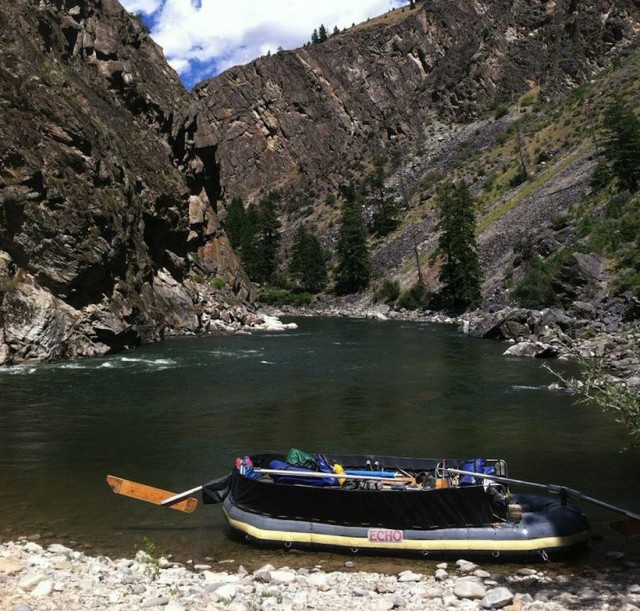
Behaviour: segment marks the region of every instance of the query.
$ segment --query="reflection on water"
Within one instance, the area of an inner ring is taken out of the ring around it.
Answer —
[[[256,551],[229,539],[219,507],[204,507],[191,516],[112,495],[103,478],[109,473],[179,492],[228,471],[237,455],[253,451],[299,448],[309,451],[372,452],[413,456],[506,457],[513,477],[567,485],[618,505],[640,510],[639,457],[619,454],[625,432],[601,412],[576,405],[568,395],[546,389],[553,377],[534,360],[503,357],[504,345],[465,337],[447,327],[414,323],[300,318],[298,330],[285,333],[181,338],[107,358],[0,370],[0,536],[6,538],[37,533],[93,544],[97,550],[124,555],[143,545],[145,537],[178,557],[238,558],[248,564],[286,552]],[[604,526],[614,515],[588,509],[596,528],[604,533],[604,546],[623,546]],[[331,562],[331,554],[302,555],[303,563]],[[293,564],[291,553],[281,563]]]

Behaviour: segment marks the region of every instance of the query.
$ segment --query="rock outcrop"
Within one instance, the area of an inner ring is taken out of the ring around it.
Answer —
[[[196,107],[142,25],[115,0],[17,0],[0,6],[0,365],[22,360],[90,356],[159,339],[166,332],[193,332],[207,329],[229,307],[225,304],[248,302],[253,290],[220,225],[218,167],[215,160],[216,141],[208,127],[202,128]]]
[[[354,161],[369,159],[383,148],[390,157],[398,145],[420,141],[436,113],[450,120],[467,121],[539,85],[548,93],[588,78],[616,52],[633,42],[640,27],[640,8],[635,0],[590,0],[584,3],[573,0],[478,0],[471,2],[432,1],[416,3],[416,9],[403,8],[331,37],[326,43],[284,52],[236,67],[196,87],[193,95],[207,106],[205,118],[219,138],[219,157],[222,180],[230,194],[252,198],[263,188],[292,188],[299,203],[305,193],[311,201],[323,190],[331,191]]]

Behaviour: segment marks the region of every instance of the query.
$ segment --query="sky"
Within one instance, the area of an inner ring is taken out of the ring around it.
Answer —
[[[299,47],[310,40],[312,32],[323,24],[330,34],[336,25],[340,30],[393,9],[408,4],[407,0],[164,0],[119,0],[130,13],[139,13],[150,28],[153,39],[161,46],[170,65],[177,71],[185,85],[190,88],[201,80],[214,76],[230,67],[247,63],[260,56],[276,52],[278,48],[291,49]]]

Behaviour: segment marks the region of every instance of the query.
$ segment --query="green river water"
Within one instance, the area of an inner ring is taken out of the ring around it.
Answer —
[[[178,338],[105,358],[0,370],[0,537],[5,540],[38,534],[42,539],[89,547],[93,552],[126,557],[149,545],[178,559],[211,562],[232,559],[249,567],[269,560],[275,564],[342,566],[344,555],[254,548],[230,538],[219,506],[202,506],[195,514],[184,514],[112,494],[104,479],[108,473],[178,492],[228,472],[236,456],[262,450],[286,451],[293,446],[311,452],[372,453],[429,457],[504,457],[514,478],[566,485],[630,510],[640,510],[640,456],[619,451],[626,441],[624,429],[598,410],[578,405],[569,395],[546,388],[555,378],[537,360],[503,357],[504,344],[465,337],[449,326],[394,321],[300,318],[297,331]],[[596,537],[586,557],[592,563],[612,549],[633,550],[632,543],[609,529],[606,522],[621,517],[585,505]],[[358,557],[359,566],[380,566],[381,560]],[[384,559],[391,570],[400,561]]]

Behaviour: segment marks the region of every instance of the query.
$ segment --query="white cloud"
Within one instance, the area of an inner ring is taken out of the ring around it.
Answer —
[[[151,14],[157,11],[160,7],[162,3],[162,0],[126,0],[121,4],[131,13],[136,13]]]
[[[335,26],[342,29],[407,3],[407,0],[324,0],[320,1],[296,0],[235,0],[231,2],[219,0],[120,0],[127,10],[142,12],[149,17],[152,29],[152,36],[163,48],[168,61],[179,73],[187,85],[191,86],[196,81],[216,74],[231,66],[246,63],[270,51],[275,52],[279,46],[288,49],[300,46],[309,40],[314,29],[323,23],[330,33]]]

